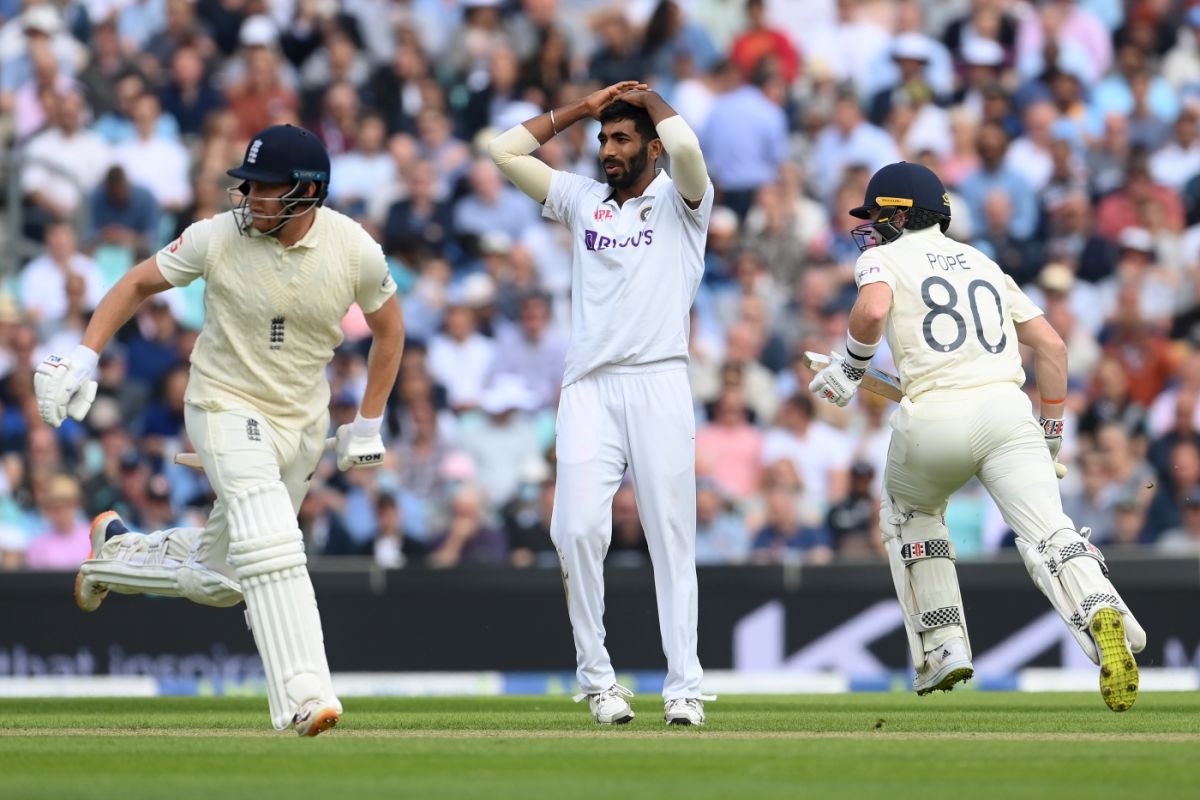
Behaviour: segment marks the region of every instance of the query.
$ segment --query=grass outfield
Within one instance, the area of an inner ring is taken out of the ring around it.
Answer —
[[[558,697],[348,699],[346,719],[335,731],[310,740],[270,731],[264,698],[217,698],[0,700],[0,796],[7,798],[113,798],[120,800],[355,798],[476,798],[480,800],[596,798],[855,798],[1056,798],[1194,798],[1200,778],[1200,694],[1144,693],[1130,713],[1110,713],[1097,695],[958,692],[921,698],[906,693],[724,698],[708,705],[709,723],[704,729],[665,728],[657,698],[641,695],[634,704],[639,716],[629,726],[597,729],[583,706]]]

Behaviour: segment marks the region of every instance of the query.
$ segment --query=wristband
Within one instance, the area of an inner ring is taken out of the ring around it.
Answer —
[[[356,416],[351,426],[351,434],[357,438],[369,438],[378,435],[381,429],[383,419],[383,415],[373,418],[362,417],[361,410]]]
[[[552,128],[554,135],[558,135],[559,132],[557,128],[555,116],[555,110],[552,108],[550,111],[550,120],[552,124]]]
[[[853,368],[865,370],[876,353],[882,340],[877,341],[872,344],[859,342],[847,331],[846,346],[846,361]]]
[[[1064,419],[1048,419],[1041,416],[1040,422],[1046,438],[1061,438],[1063,434],[1064,424]]]
[[[86,375],[90,377],[95,371],[98,365],[99,354],[84,345],[80,344],[73,351],[70,358],[72,366],[77,373]]]
[[[1061,398],[1047,398],[1043,396],[1040,398],[1042,404],[1056,405],[1057,404],[1063,404],[1067,398],[1065,396]]]

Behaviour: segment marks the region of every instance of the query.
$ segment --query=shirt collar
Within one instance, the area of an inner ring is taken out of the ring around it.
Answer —
[[[322,207],[317,207],[314,211],[314,219],[312,225],[301,239],[289,247],[285,248],[276,237],[259,232],[255,229],[251,229],[250,234],[253,238],[271,239],[282,249],[303,248],[314,248],[319,242],[319,230],[324,216]]]

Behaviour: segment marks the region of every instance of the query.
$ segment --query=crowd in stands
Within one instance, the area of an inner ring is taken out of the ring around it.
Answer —
[[[645,79],[698,133],[716,190],[703,283],[692,312],[691,375],[697,405],[698,557],[703,565],[881,557],[877,512],[892,404],[862,391],[847,410],[813,402],[801,353],[841,348],[854,291],[853,208],[875,169],[902,158],[927,164],[948,184],[954,217],[948,234],[992,256],[1039,304],[1070,347],[1070,384],[1063,487],[1065,510],[1101,544],[1200,554],[1200,4],[1190,0],[186,0],[0,0],[0,128],[5,186],[0,320],[0,568],[74,568],[87,554],[89,517],[113,507],[138,531],[201,525],[214,497],[202,475],[172,463],[173,454],[191,449],[182,424],[189,354],[203,320],[203,282],[149,300],[100,358],[99,397],[85,422],[44,427],[33,399],[32,368],[48,354],[72,350],[99,298],[122,274],[198,220],[229,209],[227,169],[239,163],[250,135],[271,123],[300,123],[321,136],[333,159],[328,205],[361,221],[383,245],[400,292],[409,339],[386,419],[387,462],[381,469],[340,473],[326,458],[299,513],[312,556],[366,555],[382,566],[557,565],[548,530],[554,495],[554,417],[569,327],[570,249],[565,232],[502,178],[485,153],[488,140],[511,125],[621,79]],[[981,487],[972,482],[950,504],[946,516],[960,558],[984,557],[1012,544],[1012,535]],[[365,383],[368,328],[356,308],[344,319],[345,341],[330,367],[332,426],[353,420]],[[597,124],[583,123],[549,141],[537,154],[556,168],[597,176]],[[623,485],[613,501],[611,563],[644,563],[648,555],[632,486]],[[876,365],[895,369],[885,347]]]

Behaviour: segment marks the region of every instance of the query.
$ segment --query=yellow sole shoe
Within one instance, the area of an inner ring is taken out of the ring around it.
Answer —
[[[1133,655],[1128,647],[1124,625],[1119,612],[1112,608],[1104,608],[1097,612],[1091,622],[1091,629],[1100,654],[1100,691],[1105,702],[1112,711],[1121,712],[1128,710],[1136,701],[1139,685],[1138,669]]]

